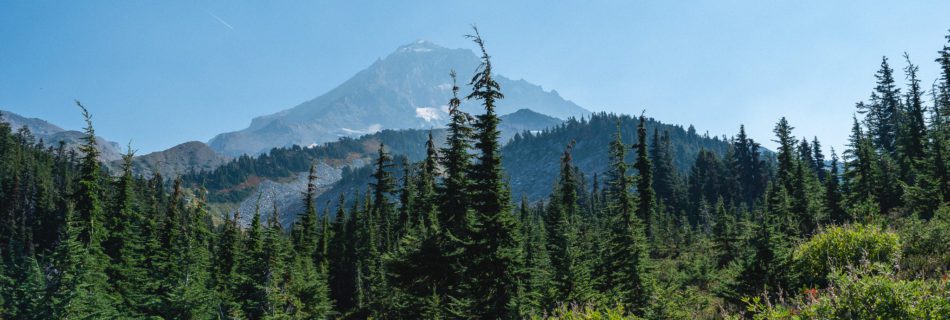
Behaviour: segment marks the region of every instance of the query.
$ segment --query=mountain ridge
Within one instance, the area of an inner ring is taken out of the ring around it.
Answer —
[[[471,50],[445,48],[426,41],[417,41],[398,48],[387,56],[376,61],[336,87],[312,99],[276,113],[255,117],[246,129],[219,134],[207,142],[213,149],[225,155],[259,154],[272,148],[328,142],[344,136],[356,136],[386,129],[425,129],[442,127],[448,118],[446,102],[451,98],[452,80],[448,74],[453,69],[464,74],[476,69],[479,63],[478,57]],[[562,97],[553,90],[548,91],[522,79],[514,80],[499,75],[497,78],[507,96],[498,103],[498,114],[507,114],[527,107],[539,113],[563,119],[573,116],[589,115],[589,111]],[[462,109],[469,112],[477,112],[480,106],[463,98]],[[467,84],[459,83],[462,93],[466,91]]]
[[[82,139],[85,135],[84,133],[76,130],[68,130],[51,123],[43,119],[23,116],[13,112],[5,110],[0,110],[0,121],[7,122],[13,131],[26,127],[33,136],[48,146],[55,146],[62,141],[67,150],[72,150],[77,151]],[[121,159],[122,155],[120,144],[108,140],[100,136],[96,136],[97,148],[100,154],[99,159],[103,162],[109,162]]]

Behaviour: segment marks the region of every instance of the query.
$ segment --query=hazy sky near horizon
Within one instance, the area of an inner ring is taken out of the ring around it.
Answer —
[[[734,134],[743,123],[753,138],[773,147],[771,129],[780,117],[787,116],[798,136],[817,137],[840,151],[846,141],[855,102],[868,99],[882,55],[889,57],[902,87],[905,50],[919,67],[925,88],[938,76],[934,59],[950,28],[950,1],[490,1],[290,1],[268,2],[208,1],[0,1],[0,108],[31,117],[38,117],[68,129],[79,129],[83,124],[72,99],[81,100],[93,113],[97,134],[122,144],[129,141],[143,154],[192,140],[206,141],[216,134],[245,128],[253,117],[286,109],[323,94],[400,46],[422,38],[450,48],[473,48],[464,37],[472,23],[479,25],[498,73],[550,88],[589,110],[639,114],[641,110],[663,122],[689,125],[713,135]]]

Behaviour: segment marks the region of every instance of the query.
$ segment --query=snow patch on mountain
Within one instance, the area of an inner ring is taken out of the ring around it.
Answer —
[[[421,108],[415,108],[415,113],[417,117],[429,122],[440,120],[443,118],[443,115],[438,108],[428,107]]]

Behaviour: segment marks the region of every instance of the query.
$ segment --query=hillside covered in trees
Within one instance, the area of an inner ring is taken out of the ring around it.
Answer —
[[[309,147],[276,148],[257,157],[243,156],[212,170],[192,172],[181,177],[186,186],[204,186],[209,191],[209,201],[214,203],[253,202],[258,192],[262,192],[258,187],[261,180],[281,181],[304,175],[313,161],[339,167],[341,179],[324,188],[318,188],[318,204],[329,203],[335,205],[340,194],[352,194],[363,189],[372,179],[372,166],[365,166],[365,160],[375,157],[380,143],[384,144],[386,151],[394,155],[396,165],[402,165],[404,160],[419,161],[425,158],[425,142],[430,133],[437,148],[445,147],[446,129],[421,130],[405,129],[401,130],[387,130],[357,138],[344,137],[335,142]],[[638,120],[631,116],[600,113],[579,120],[572,118],[565,121],[546,121],[542,127],[521,125],[533,122],[511,118],[531,111],[523,110],[501,118],[502,141],[508,141],[502,148],[502,163],[508,178],[512,194],[518,197],[525,195],[532,201],[542,200],[549,196],[559,170],[559,158],[565,143],[573,139],[577,141],[575,163],[588,179],[599,173],[605,173],[608,153],[602,146],[608,144],[620,125],[623,140],[636,141],[634,129]],[[731,143],[723,138],[697,134],[694,129],[664,124],[649,118],[647,124],[649,141],[661,157],[669,156],[669,166],[662,168],[675,176],[676,183],[685,184],[683,173],[688,172],[697,156],[702,150],[721,157],[725,157]],[[303,210],[302,206],[281,207],[294,216]],[[394,170],[395,177],[400,180],[404,170]],[[529,128],[544,128],[543,130],[523,130]],[[761,160],[770,160],[765,154]],[[634,158],[628,154],[628,161]]]
[[[693,132],[685,132],[688,144],[671,144],[684,131],[652,124],[646,117],[602,115],[557,126],[546,133],[519,135],[503,148],[494,103],[504,97],[478,30],[473,37],[483,62],[469,82],[472,90],[463,96],[457,83],[448,102],[451,121],[441,137],[420,130],[403,145],[351,138],[338,148],[278,149],[258,158],[242,157],[211,174],[194,174],[167,186],[162,176],[135,177],[129,150],[120,176],[110,176],[99,163],[95,132],[87,109],[77,102],[88,124],[80,153],[46,145],[0,122],[0,319],[103,319],[126,318],[199,319],[715,319],[950,319],[950,174],[947,162],[950,115],[950,41],[937,53],[941,75],[928,91],[908,56],[900,73],[887,58],[882,59],[870,100],[858,103],[848,149],[824,153],[818,138],[795,137],[793,125],[782,117],[774,127],[776,148],[773,159],[739,126],[736,136],[719,141],[724,149],[707,148]],[[224,190],[253,174],[279,174],[311,167],[301,198],[304,210],[287,229],[278,221],[283,213],[254,210],[246,227],[235,214],[218,221],[209,214],[207,186]],[[313,159],[322,153],[343,160],[350,151],[376,149],[368,183],[355,192],[341,192],[333,207],[317,202]],[[538,169],[531,174],[550,174],[550,194],[534,202],[513,192],[519,186],[511,171]],[[585,121],[614,125],[613,132],[583,132]],[[482,105],[483,112],[474,116],[459,109],[462,98]],[[556,172],[529,158],[533,154],[549,161],[556,146]],[[606,151],[606,158],[578,158],[597,149]],[[532,146],[522,154],[505,154],[522,143]],[[397,150],[411,160],[395,160]],[[693,151],[693,160],[677,160]]]

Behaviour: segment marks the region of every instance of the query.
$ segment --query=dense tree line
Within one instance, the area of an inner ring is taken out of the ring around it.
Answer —
[[[693,318],[749,317],[786,318],[798,315],[819,318],[844,318],[886,314],[893,318],[942,318],[948,317],[950,253],[950,180],[946,160],[950,114],[950,47],[944,46],[937,61],[942,71],[927,100],[915,67],[905,55],[906,92],[900,89],[887,59],[883,59],[870,100],[858,105],[850,142],[840,159],[834,150],[826,157],[817,138],[796,138],[791,124],[783,117],[774,128],[777,151],[769,156],[740,128],[723,153],[701,149],[687,172],[678,170],[669,132],[648,129],[648,119],[641,115],[632,129],[619,120],[607,146],[606,171],[587,177],[574,161],[577,141],[565,141],[550,197],[537,201],[513,197],[503,168],[495,103],[504,97],[478,30],[472,35],[483,61],[469,82],[472,92],[463,98],[454,84],[444,144],[428,134],[419,162],[394,156],[391,146],[378,144],[369,184],[357,193],[341,194],[335,204],[318,208],[313,161],[301,157],[285,168],[309,167],[309,183],[301,195],[304,209],[288,229],[279,223],[281,212],[262,212],[268,205],[260,202],[246,225],[237,213],[213,218],[203,188],[176,179],[168,186],[163,176],[136,177],[131,173],[132,149],[127,152],[122,173],[111,177],[99,165],[90,113],[77,102],[87,122],[85,143],[78,154],[33,140],[29,132],[0,125],[0,316],[12,319],[84,318],[247,319],[398,318],[503,319],[540,317]],[[188,178],[227,184],[226,175],[243,171],[229,168]],[[484,113],[474,116],[459,110],[462,98],[482,103]],[[278,158],[247,158],[231,164],[239,167]],[[635,132],[634,140],[624,139],[624,129]]]

